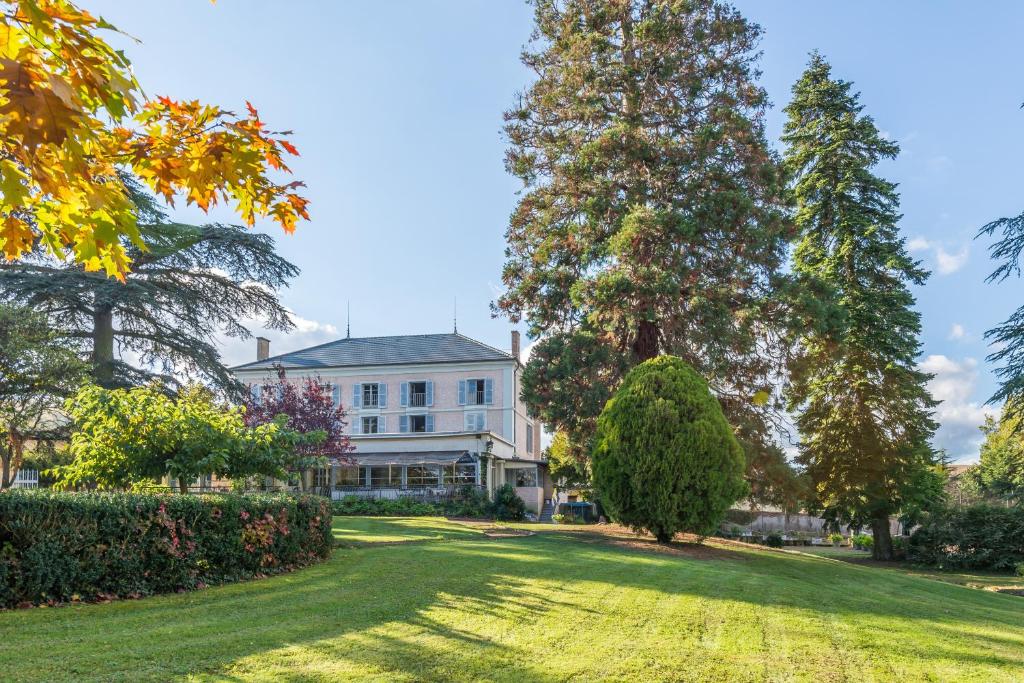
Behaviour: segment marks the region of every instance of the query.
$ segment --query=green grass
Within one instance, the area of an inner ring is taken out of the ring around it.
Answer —
[[[459,680],[552,681],[578,680],[849,681],[1018,681],[1024,679],[1024,599],[817,556],[716,544],[709,550],[665,552],[640,542],[548,526],[531,537],[492,539],[444,520],[347,518],[336,520],[335,533],[345,543],[328,562],[291,574],[192,593],[105,604],[0,612],[0,676],[5,680],[378,680],[382,681]]]
[[[462,524],[441,518],[423,517],[335,517],[332,528],[336,544],[360,546],[370,543],[389,543],[413,541],[468,539],[480,538],[483,534],[478,530]]]

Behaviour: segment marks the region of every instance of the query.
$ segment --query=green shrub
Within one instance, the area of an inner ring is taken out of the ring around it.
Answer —
[[[566,520],[565,514],[557,513],[552,515],[552,521],[556,523],[562,523]]]
[[[661,542],[667,542],[681,530],[707,536],[717,528],[732,504],[748,491],[744,478],[745,457],[718,403],[704,380],[682,360],[668,355],[648,360],[632,369],[599,416],[592,461],[593,479],[602,503],[613,519],[634,529],[650,531]]]
[[[372,499],[355,496],[348,496],[334,502],[332,507],[334,515],[357,516],[441,516],[445,514],[444,508],[441,504],[421,502],[410,498],[404,497],[393,499]]]
[[[373,499],[352,495],[333,502],[333,514],[345,516],[398,516],[403,517],[426,516],[442,516],[476,518],[496,517],[495,503],[490,501],[485,491],[471,486],[466,486],[461,489],[453,499],[443,502],[422,502],[409,497],[400,497],[393,499]]]
[[[506,484],[495,491],[494,501],[492,505],[492,513],[495,519],[506,521],[520,521],[525,518],[526,510],[525,503],[515,492],[514,488],[510,484]]]
[[[950,569],[986,569],[998,571],[1012,571],[1018,563],[1024,562],[1024,507],[998,507],[985,504],[980,504],[958,509],[945,510],[929,515],[910,537],[907,549],[907,558],[915,563]]]
[[[64,493],[42,490],[13,490],[0,494],[0,606],[8,607],[26,603],[51,603],[108,596],[122,597],[185,590],[281,571],[312,563],[329,555],[332,543],[330,509],[327,500],[313,496],[212,494],[190,495],[105,493]]]
[[[873,537],[865,534],[856,534],[851,539],[852,546],[856,549],[869,550],[873,547]]]
[[[765,542],[767,546],[774,548],[779,548],[783,547],[783,539],[781,535],[777,533],[770,533],[767,537]]]
[[[1015,566],[1015,574],[1020,577],[1024,577],[1024,562],[1018,562]]]
[[[841,544],[844,539],[841,533],[831,533],[827,538],[830,543],[837,544]]]
[[[493,515],[493,506],[485,491],[475,487],[467,486],[462,488],[454,499],[445,503],[444,508],[445,514],[452,517],[485,518]]]

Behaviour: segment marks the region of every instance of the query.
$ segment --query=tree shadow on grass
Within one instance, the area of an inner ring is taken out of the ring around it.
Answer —
[[[753,609],[755,626],[823,647],[827,637],[861,658],[930,660],[938,667],[954,662],[1004,670],[1024,666],[1024,613],[1017,599],[808,556],[719,547],[711,560],[653,551],[643,545],[622,546],[569,532],[514,539],[421,543],[337,551],[331,561],[292,574],[188,594],[150,598],[143,601],[0,614],[0,668],[8,680],[73,679],[165,680],[192,676],[214,679],[283,679],[375,677],[393,680],[463,680],[484,678],[533,682],[558,678],[551,668],[566,651],[579,652],[581,677],[615,676],[617,662],[586,660],[588,644],[574,642],[571,629],[548,641],[545,632],[558,626],[559,620],[574,620],[596,639],[620,632],[636,638],[635,649],[644,653],[652,627],[665,629],[660,638],[694,639],[710,657],[732,655],[705,643],[715,629],[730,628],[730,610]],[[630,598],[671,606],[670,623],[651,623],[615,601],[628,592]],[[826,653],[807,652],[804,666],[834,666]],[[792,621],[771,622],[779,609],[796,616]],[[930,633],[925,651],[911,636]],[[841,636],[851,629],[858,629],[847,643]],[[744,667],[746,660],[718,665]]]

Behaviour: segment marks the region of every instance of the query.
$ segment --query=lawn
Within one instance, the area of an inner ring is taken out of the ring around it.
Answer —
[[[534,536],[496,539],[443,519],[336,519],[335,533],[342,545],[328,562],[288,575],[196,592],[106,604],[0,612],[0,667],[4,680],[416,680],[564,681],[569,680],[859,681],[863,680],[1008,681],[1024,679],[1024,599],[804,553],[781,552],[717,543],[702,549],[661,550],[644,541],[538,524]]]

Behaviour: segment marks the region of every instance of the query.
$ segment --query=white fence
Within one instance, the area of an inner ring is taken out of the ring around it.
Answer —
[[[12,484],[12,488],[38,488],[39,474],[38,470],[28,469],[20,469],[16,474],[15,478]]]

